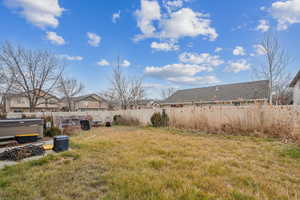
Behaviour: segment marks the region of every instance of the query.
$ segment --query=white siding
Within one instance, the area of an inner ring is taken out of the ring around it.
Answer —
[[[296,85],[295,85],[293,93],[293,97],[294,105],[300,105],[300,81],[299,79]]]

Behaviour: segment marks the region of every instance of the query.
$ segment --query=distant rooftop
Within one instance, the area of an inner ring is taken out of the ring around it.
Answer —
[[[166,99],[163,103],[174,103],[195,102],[199,102],[222,101],[229,101],[238,100],[245,99],[243,100],[264,99],[268,99],[269,84],[269,80],[262,80],[260,81],[248,82],[231,84],[214,86],[201,88],[187,89],[178,91],[170,97]]]
[[[92,98],[102,101],[107,101],[105,99],[96,94],[92,93],[92,94],[83,95],[83,96],[72,97],[72,100],[75,101],[80,101],[88,98]]]
[[[300,78],[300,69],[292,81],[290,85],[290,87],[295,87],[295,86]]]

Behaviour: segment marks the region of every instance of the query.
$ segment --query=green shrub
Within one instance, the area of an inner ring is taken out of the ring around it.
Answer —
[[[162,114],[158,112],[153,114],[150,120],[151,120],[152,125],[155,127],[167,127],[169,124],[169,118],[164,109],[162,113]]]
[[[46,129],[44,136],[45,135],[47,137],[53,137],[61,134],[61,130],[59,128],[55,127],[53,127]]]
[[[122,119],[121,115],[114,115],[113,118],[113,124],[116,125],[120,125],[121,117]]]
[[[7,115],[6,113],[0,113],[0,119],[6,119]]]
[[[157,112],[159,113],[154,113],[151,118],[151,122],[154,127],[158,127],[162,126],[161,121],[162,123],[162,118],[161,113]]]

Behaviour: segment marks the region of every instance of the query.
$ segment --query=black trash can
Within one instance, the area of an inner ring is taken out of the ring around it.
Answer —
[[[81,128],[82,130],[86,130],[86,131],[91,129],[90,121],[88,120],[81,120],[80,122]]]
[[[69,148],[69,137],[67,136],[55,136],[54,139],[54,146],[53,150],[57,152],[67,151]]]

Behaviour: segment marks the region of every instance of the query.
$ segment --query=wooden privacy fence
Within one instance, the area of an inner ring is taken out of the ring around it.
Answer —
[[[266,106],[252,105],[250,106],[192,106],[180,108],[169,108],[165,109],[170,119],[170,126],[172,127],[186,129],[191,129],[215,133],[220,133],[218,132],[242,135],[254,135],[278,137],[289,139],[300,138],[300,107],[296,106]],[[154,112],[162,112],[162,109],[156,109],[132,110],[82,112],[64,112],[42,113],[9,113],[8,116],[12,118],[19,117],[23,114],[29,115],[33,115],[40,117],[49,115],[54,117],[67,116],[81,116],[88,115],[92,116],[94,120],[104,121],[108,119],[112,120],[114,115],[120,115],[124,117],[137,119],[144,125],[151,124],[150,119]]]
[[[205,106],[201,107],[189,107],[177,109],[169,109],[167,112],[170,118],[170,127],[189,129],[202,130],[207,132],[216,133],[220,132],[241,135],[256,135],[272,137],[280,137],[286,139],[300,139],[300,108],[296,106]]]

